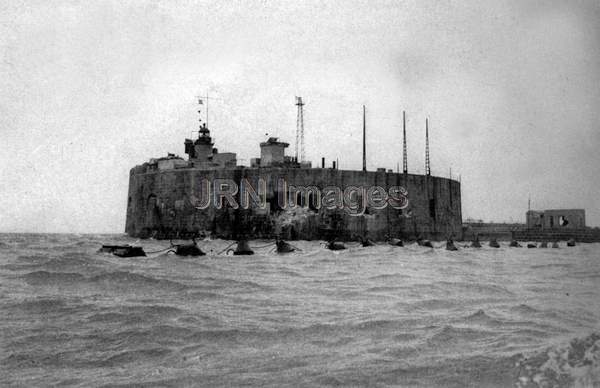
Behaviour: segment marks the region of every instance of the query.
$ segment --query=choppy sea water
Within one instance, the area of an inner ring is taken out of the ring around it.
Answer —
[[[572,248],[551,249],[503,248],[461,249],[455,252],[412,245],[403,248],[384,245],[367,248],[355,246],[339,253],[326,250],[317,242],[294,242],[303,251],[285,255],[272,254],[269,247],[257,248],[254,256],[215,255],[231,243],[223,240],[204,241],[199,244],[209,255],[199,258],[184,258],[162,253],[143,258],[121,258],[96,252],[102,243],[136,243],[123,236],[90,235],[30,235],[0,234],[0,386],[122,386],[384,386],[505,387],[600,386],[600,244],[581,244]],[[167,247],[169,242],[147,240],[139,242],[149,252]],[[253,241],[250,246],[265,246],[266,241]]]

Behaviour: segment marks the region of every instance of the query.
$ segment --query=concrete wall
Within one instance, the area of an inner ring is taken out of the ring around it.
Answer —
[[[513,233],[516,231],[520,231],[525,229],[525,224],[515,223],[485,223],[481,222],[473,223],[472,222],[463,224],[463,240],[472,240],[477,236],[483,240],[495,239],[509,241],[513,238]]]
[[[226,152],[224,153],[214,153],[212,157],[213,164],[214,163],[224,167],[231,167],[231,168],[235,167],[237,162],[235,153]]]
[[[188,162],[180,158],[171,158],[167,159],[162,159],[158,160],[157,165],[158,169],[161,170],[169,170],[177,168],[184,168],[188,166]]]
[[[565,241],[571,239],[573,239],[579,242],[600,242],[600,228],[588,228],[576,229],[571,228],[551,229],[529,229],[517,231],[513,233],[513,238],[522,241],[544,241],[548,242],[559,241]]]
[[[157,238],[186,237],[207,232],[225,238],[243,234],[249,237],[271,237],[280,233],[284,238],[313,239],[323,239],[334,236],[350,240],[366,233],[371,239],[382,240],[387,235],[394,237],[409,238],[419,236],[435,239],[444,239],[450,235],[459,240],[462,230],[460,182],[438,177],[429,177],[421,175],[322,169],[245,168],[201,170],[195,169],[183,169],[168,171],[149,171],[143,166],[137,166],[130,171],[129,194],[127,211],[126,234],[137,237],[153,236]],[[368,209],[365,216],[353,216],[342,210],[277,209],[277,183],[279,178],[285,179],[288,185],[313,185],[320,189],[334,185],[343,189],[349,186],[380,186],[387,190],[393,186],[404,186],[408,191],[408,208],[401,210],[389,206],[380,210]],[[259,177],[266,182],[268,206],[267,210],[237,210],[227,207],[220,209],[210,206],[204,209],[196,208],[206,197],[202,184],[203,180],[230,179],[239,183],[244,177],[256,188]]]

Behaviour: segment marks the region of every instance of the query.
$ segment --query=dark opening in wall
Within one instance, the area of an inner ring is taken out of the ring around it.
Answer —
[[[436,208],[435,199],[433,198],[429,200],[429,207],[430,217],[435,219],[436,217],[436,213],[435,206]]]
[[[568,219],[564,216],[560,216],[559,219],[559,225],[562,226],[567,226],[569,223]]]
[[[304,207],[305,205],[305,198],[302,194],[301,192],[296,192],[295,195],[294,200],[295,198],[295,203],[297,206]]]
[[[268,204],[271,212],[276,212],[282,210],[282,208],[280,205],[280,197],[282,197],[281,193],[275,190],[273,198],[266,199]]]
[[[318,200],[317,196],[313,193],[312,192],[308,194],[308,205],[310,210],[313,211],[317,211],[319,207]]]
[[[320,206],[318,197],[315,193],[311,191],[304,193],[299,191],[294,194],[295,202],[296,206],[304,208],[308,207],[311,211],[317,211]]]

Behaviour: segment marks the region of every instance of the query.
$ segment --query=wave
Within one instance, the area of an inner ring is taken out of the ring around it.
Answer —
[[[340,379],[333,376],[325,375],[327,376],[318,376],[315,382],[320,386],[335,387],[340,387],[345,386],[344,382]]]
[[[290,328],[273,331],[259,331],[254,333],[258,335],[265,335],[281,337],[318,338],[326,338],[332,334],[339,334],[343,332],[350,334],[356,334],[357,331],[365,332],[374,331],[379,332],[390,331],[394,331],[398,329],[405,330],[405,329],[420,322],[418,319],[408,319],[388,320],[383,319],[379,320],[369,320],[357,323],[331,324],[325,324],[319,323],[307,326]]]
[[[115,272],[109,272],[94,276],[89,279],[90,282],[98,284],[123,285],[130,286],[158,286],[161,288],[166,288],[178,290],[182,290],[187,288],[187,286],[183,284],[174,281],[156,278],[127,271],[117,271]]]
[[[376,293],[381,292],[389,292],[396,291],[400,289],[404,289],[407,287],[405,286],[375,286],[377,287],[372,287],[365,290],[365,292],[372,292]]]
[[[93,314],[87,317],[87,320],[91,322],[132,322],[154,320],[160,318],[171,318],[176,317],[184,313],[184,310],[175,307],[162,305],[134,305],[132,306],[119,306],[111,308],[110,311]]]
[[[29,312],[38,313],[46,313],[59,310],[65,309],[68,305],[64,299],[42,298],[41,299],[27,300],[13,306]]]
[[[298,340],[305,341],[308,339],[322,339],[328,343],[329,339],[336,340],[333,336],[345,331],[350,332],[353,327],[349,325],[316,324],[304,327],[298,327],[275,330],[264,330],[260,329],[252,330],[228,329],[212,330],[201,330],[193,332],[187,339],[191,342],[202,342],[206,341],[211,342],[216,341],[239,342],[243,342],[247,340],[257,340],[278,342],[284,340]]]
[[[253,281],[245,280],[238,280],[230,278],[222,277],[224,278],[206,277],[200,277],[195,279],[195,288],[199,288],[210,291],[211,290],[215,290],[227,288],[239,288],[242,292],[243,290],[262,291],[269,291],[273,289],[273,287],[268,285],[258,283]]]
[[[112,312],[107,313],[103,313],[93,314],[86,319],[91,322],[108,323],[138,323],[143,322],[147,319],[141,315],[135,314],[131,314]]]
[[[20,255],[17,257],[17,261],[23,261],[34,264],[42,264],[47,261],[48,261],[49,257],[47,254],[28,254],[26,255]]]
[[[409,304],[413,308],[425,310],[432,310],[447,309],[455,307],[461,304],[459,301],[448,299],[426,299]]]
[[[516,386],[522,388],[533,386],[565,386],[588,387],[600,385],[600,335],[596,332],[586,337],[573,339],[566,345],[550,347],[542,351],[521,358],[517,363],[518,373]]]
[[[464,318],[464,321],[474,323],[487,323],[485,324],[494,323],[498,323],[502,322],[486,314],[484,310],[480,309],[479,310],[472,314]]]
[[[304,277],[303,275],[296,271],[295,271],[288,269],[282,269],[280,268],[277,273],[282,275],[286,275],[290,277],[296,277],[300,278]]]
[[[399,273],[395,273],[391,274],[382,274],[374,276],[369,277],[368,280],[378,281],[383,280],[396,280],[402,278],[410,278],[407,275]]]
[[[59,285],[63,286],[77,284],[83,284],[100,286],[104,286],[108,288],[115,287],[119,288],[128,287],[138,287],[149,286],[157,288],[177,291],[186,289],[188,286],[174,281],[161,279],[126,271],[108,272],[93,276],[88,278],[81,274],[70,272],[59,272],[35,271],[21,276],[22,279],[29,284],[38,286],[49,285]]]
[[[490,316],[484,310],[480,309],[474,313],[463,318],[458,321],[469,324],[474,324],[497,328],[502,327],[520,327],[530,325],[535,323],[529,321],[523,322],[516,321],[499,318]]]
[[[155,325],[145,328],[139,328],[137,327],[111,334],[104,337],[105,342],[112,342],[120,345],[127,344],[131,347],[137,346],[141,344],[147,344],[151,343],[156,344],[170,344],[185,341],[187,344],[187,339],[193,334],[192,330],[186,327],[170,325],[167,324],[163,325]]]
[[[445,290],[452,289],[457,289],[461,291],[467,291],[472,293],[483,294],[488,294],[508,296],[514,296],[515,294],[504,287],[499,285],[478,283],[476,282],[454,282],[442,281],[437,283],[437,286]]]
[[[237,329],[224,329],[220,330],[202,330],[194,332],[189,338],[189,340],[194,342],[199,341],[230,341],[237,342],[244,339],[255,337],[260,337],[261,333],[265,333],[266,332],[254,331],[245,331]]]
[[[570,276],[573,276],[574,278],[583,279],[593,279],[600,278],[600,271],[596,270],[591,270],[589,271],[577,271],[570,273]]]
[[[17,302],[1,305],[0,306],[8,312],[15,313],[21,316],[22,314],[47,315],[51,314],[60,317],[60,314],[68,314],[78,312],[90,306],[86,304],[81,304],[81,298],[42,297],[32,299],[28,299]]]
[[[81,253],[82,252],[73,252],[71,253],[64,253],[57,257],[51,258],[43,263],[44,266],[50,268],[54,267],[59,268],[67,266],[88,266],[97,262],[97,260],[93,260],[91,257]]]
[[[521,339],[525,339],[528,341],[534,342],[540,339],[544,338],[544,339],[552,337],[552,331],[544,328],[537,324],[533,324],[534,328],[522,328],[514,330],[511,334],[515,340]]]
[[[548,263],[546,264],[531,265],[530,268],[532,269],[553,268],[569,268],[573,267],[573,264],[569,263]]]
[[[195,299],[203,299],[201,300],[208,299],[220,298],[224,296],[222,295],[217,293],[206,291],[197,291],[189,294],[188,294],[190,298]]]
[[[513,307],[512,306],[510,310],[513,312],[519,313],[524,315],[535,314],[539,313],[540,311],[532,307],[525,304],[521,304]]]
[[[229,278],[222,278],[220,279],[215,279],[219,287],[217,288],[233,288],[240,289],[240,291],[245,291],[249,290],[258,291],[268,291],[273,289],[273,287],[266,285],[247,280],[237,280]]]
[[[476,325],[479,327],[484,327],[493,329],[510,330],[511,334],[517,338],[521,338],[528,337],[532,340],[551,337],[553,334],[564,333],[565,331],[563,328],[551,325],[545,321],[541,322],[537,319],[533,319],[516,320],[498,317],[494,317],[487,314],[484,310],[480,309],[474,313],[463,318],[452,321],[459,324]]]
[[[23,275],[22,278],[29,284],[36,285],[47,284],[62,283],[60,284],[77,282],[84,281],[86,278],[82,275],[78,273],[49,272],[49,271],[36,271]]]
[[[446,325],[437,333],[427,340],[430,345],[442,345],[462,341],[475,341],[481,339],[488,338],[495,335],[495,333],[488,331],[462,327],[457,327],[449,325]]]
[[[172,353],[172,350],[164,348],[151,348],[149,349],[145,349],[126,351],[116,354],[100,362],[99,361],[100,366],[107,367],[121,366],[125,364],[134,362],[139,363],[150,361],[156,361],[157,358],[163,358]]]
[[[69,270],[76,271],[80,269],[83,269],[88,271],[92,269],[99,270],[102,263],[96,260],[92,260],[89,256],[83,255],[80,253],[76,253],[72,254],[63,254],[57,257],[38,255],[24,255],[18,256],[16,261],[2,266],[2,267],[12,271],[31,271],[37,269],[41,271],[49,271],[66,272]]]

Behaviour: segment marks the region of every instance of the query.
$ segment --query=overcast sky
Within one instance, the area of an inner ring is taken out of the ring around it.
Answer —
[[[401,159],[401,110],[408,112],[409,172],[424,172],[424,121],[429,116],[432,174],[461,176],[463,218],[472,217],[492,221],[524,221],[529,194],[534,208],[586,208],[588,225],[600,226],[600,130],[600,1],[337,1],[150,2],[4,1],[0,7],[0,231],[53,232],[120,232],[124,230],[129,168],[172,151],[183,156],[183,140],[197,129],[196,95],[205,94],[218,98],[210,102],[209,123],[219,151],[237,152],[242,164],[259,155],[259,144],[267,133],[292,143],[288,155],[294,152],[296,110],[294,96],[304,97],[306,154],[315,166],[323,155],[329,161],[339,158],[342,169],[360,169],[362,104],[367,106],[368,168],[394,168]]]

